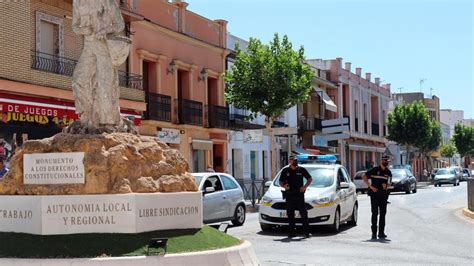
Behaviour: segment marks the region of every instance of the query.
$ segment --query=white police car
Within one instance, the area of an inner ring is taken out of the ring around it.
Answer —
[[[309,225],[329,225],[334,232],[338,232],[341,223],[346,222],[350,225],[356,226],[357,222],[358,203],[357,199],[356,186],[352,182],[346,169],[342,166],[334,163],[337,158],[333,155],[297,155],[299,166],[306,168],[312,177],[313,181],[306,191],[305,196],[306,207],[308,211]],[[286,204],[282,197],[282,192],[283,188],[279,186],[280,171],[274,180],[267,182],[269,186],[268,190],[262,198],[262,202],[259,208],[259,220],[262,231],[269,231],[274,227],[288,225],[288,220],[286,210]],[[298,211],[295,212],[295,218],[296,225],[302,225]]]

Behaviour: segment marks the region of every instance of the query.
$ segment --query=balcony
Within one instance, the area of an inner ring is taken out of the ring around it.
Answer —
[[[203,104],[200,102],[184,99],[176,99],[176,113],[178,114],[177,119],[177,124],[186,124],[199,126],[203,126]]]
[[[164,121],[171,122],[171,97],[166,95],[159,94],[153,93],[149,93],[146,95],[147,107],[147,112],[145,116],[146,120],[151,120]]]
[[[372,135],[379,136],[379,124],[373,123],[372,124]]]
[[[227,129],[229,126],[229,114],[227,107],[214,105],[209,105],[207,109],[208,111],[208,121],[209,125],[207,125],[211,128],[218,128]]]
[[[322,129],[322,123],[321,123],[323,119],[317,118],[303,118],[301,119],[300,120],[300,129],[304,132],[310,131],[314,131],[318,130],[321,131]]]
[[[229,111],[229,128],[233,130],[255,129],[261,129],[266,127],[263,125],[250,123],[248,120],[249,115],[249,111],[241,109],[231,107]]]
[[[32,61],[31,68],[36,70],[62,75],[69,76],[73,76],[74,70],[77,64],[77,60],[72,59],[49,54],[36,51],[31,52]],[[118,71],[119,81],[119,85],[122,87],[134,89],[139,90],[143,90],[143,77],[139,75],[133,74],[123,71]]]
[[[72,76],[76,65],[78,61],[58,56],[40,52],[38,51],[32,51],[31,54],[32,59],[32,63],[31,68],[37,70],[61,75]]]

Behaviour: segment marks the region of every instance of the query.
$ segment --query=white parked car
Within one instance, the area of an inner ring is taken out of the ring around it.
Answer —
[[[299,165],[307,169],[314,180],[305,192],[305,200],[308,211],[309,225],[329,225],[334,232],[338,232],[341,223],[346,222],[355,226],[357,222],[358,205],[356,187],[349,177],[347,170],[343,166],[336,164],[319,164],[313,163]],[[288,225],[285,200],[282,199],[282,188],[279,184],[280,171],[271,183],[268,190],[262,198],[262,203],[259,208],[259,220],[262,231],[267,231],[276,226],[283,226]],[[302,225],[298,211],[295,212],[296,225]]]
[[[363,175],[367,172],[365,171],[367,170],[357,171],[353,179],[353,181],[356,187],[356,191],[358,192],[365,193],[368,191],[368,187],[365,183],[363,179]]]
[[[199,189],[203,194],[203,223],[213,223],[231,220],[233,225],[238,226],[242,225],[245,221],[246,215],[245,203],[242,189],[236,180],[230,175],[223,173],[205,172],[207,173],[192,173],[195,179]]]

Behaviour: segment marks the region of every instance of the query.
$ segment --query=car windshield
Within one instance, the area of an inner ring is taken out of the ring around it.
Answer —
[[[332,185],[334,181],[334,168],[327,168],[317,167],[305,166],[304,168],[308,171],[311,176],[312,176],[313,180],[310,186],[310,187],[317,188],[323,188],[328,187]],[[274,182],[274,186],[279,186],[280,172]]]
[[[405,169],[394,169],[390,172],[392,172],[392,176],[395,180],[397,178],[399,179],[403,178],[408,175],[407,174]]]
[[[201,181],[204,176],[205,175],[191,174],[194,176],[197,186],[199,186],[199,185]]]
[[[454,174],[454,170],[450,169],[441,169],[437,171],[437,175],[443,175]]]

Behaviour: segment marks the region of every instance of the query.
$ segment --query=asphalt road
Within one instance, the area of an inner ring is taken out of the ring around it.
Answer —
[[[466,182],[462,182],[459,187],[447,186],[437,188],[430,186],[420,190],[415,194],[394,193],[390,196],[386,220],[387,225],[385,231],[388,236],[388,240],[370,240],[370,199],[365,195],[359,195],[359,219],[357,227],[342,226],[340,234],[334,235],[324,228],[314,228],[312,238],[306,239],[298,237],[293,239],[286,238],[287,233],[284,229],[269,233],[261,232],[258,220],[258,213],[249,213],[244,226],[229,228],[228,233],[251,242],[260,261],[264,265],[341,264],[351,265],[358,264],[417,264],[474,265],[474,222],[462,216],[461,209],[467,205],[467,190]]]

